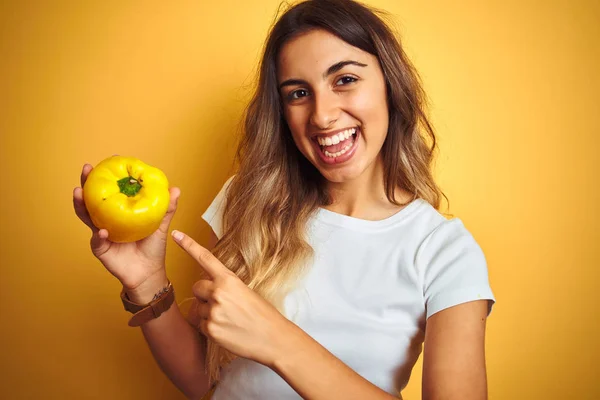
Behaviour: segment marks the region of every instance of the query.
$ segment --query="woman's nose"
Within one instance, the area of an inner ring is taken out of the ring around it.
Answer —
[[[338,102],[334,95],[321,93],[322,94],[314,94],[313,107],[311,114],[310,121],[311,124],[319,129],[323,130],[328,128],[336,122],[339,116],[340,111]]]

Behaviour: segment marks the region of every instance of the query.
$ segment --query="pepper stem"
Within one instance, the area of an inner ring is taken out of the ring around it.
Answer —
[[[136,195],[142,187],[140,183],[137,180],[130,176],[118,180],[117,182],[120,189],[120,192],[128,196],[128,197],[132,197]]]

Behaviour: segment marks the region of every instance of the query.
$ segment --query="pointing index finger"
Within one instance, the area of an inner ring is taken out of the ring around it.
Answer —
[[[200,245],[189,236],[177,230],[173,230],[171,234],[173,238],[178,244],[181,247],[198,262],[202,269],[207,272],[211,279],[216,279],[231,272],[208,250]]]

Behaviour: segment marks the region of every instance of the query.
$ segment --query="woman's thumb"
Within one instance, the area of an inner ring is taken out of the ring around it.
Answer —
[[[180,188],[175,187],[169,188],[170,196],[170,201],[168,209],[163,219],[159,228],[162,233],[167,234],[169,230],[169,226],[177,208],[179,198],[181,194]]]

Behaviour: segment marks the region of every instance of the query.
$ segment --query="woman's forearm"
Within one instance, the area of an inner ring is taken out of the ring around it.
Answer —
[[[285,336],[285,345],[279,351],[280,357],[269,366],[277,373],[305,399],[316,400],[324,399],[342,398],[347,400],[378,399],[384,400],[397,398],[379,388],[361,376],[345,364],[298,327],[291,324]]]
[[[177,387],[190,399],[201,399],[209,389],[208,376],[205,372],[205,338],[188,324],[175,301],[170,308],[158,317],[141,325],[141,329],[153,356],[160,368],[173,383]],[[145,298],[139,292],[129,297],[136,297],[135,302],[148,303],[152,298]],[[157,282],[155,289],[146,290],[149,293],[157,293],[167,282],[165,277],[162,283]]]

